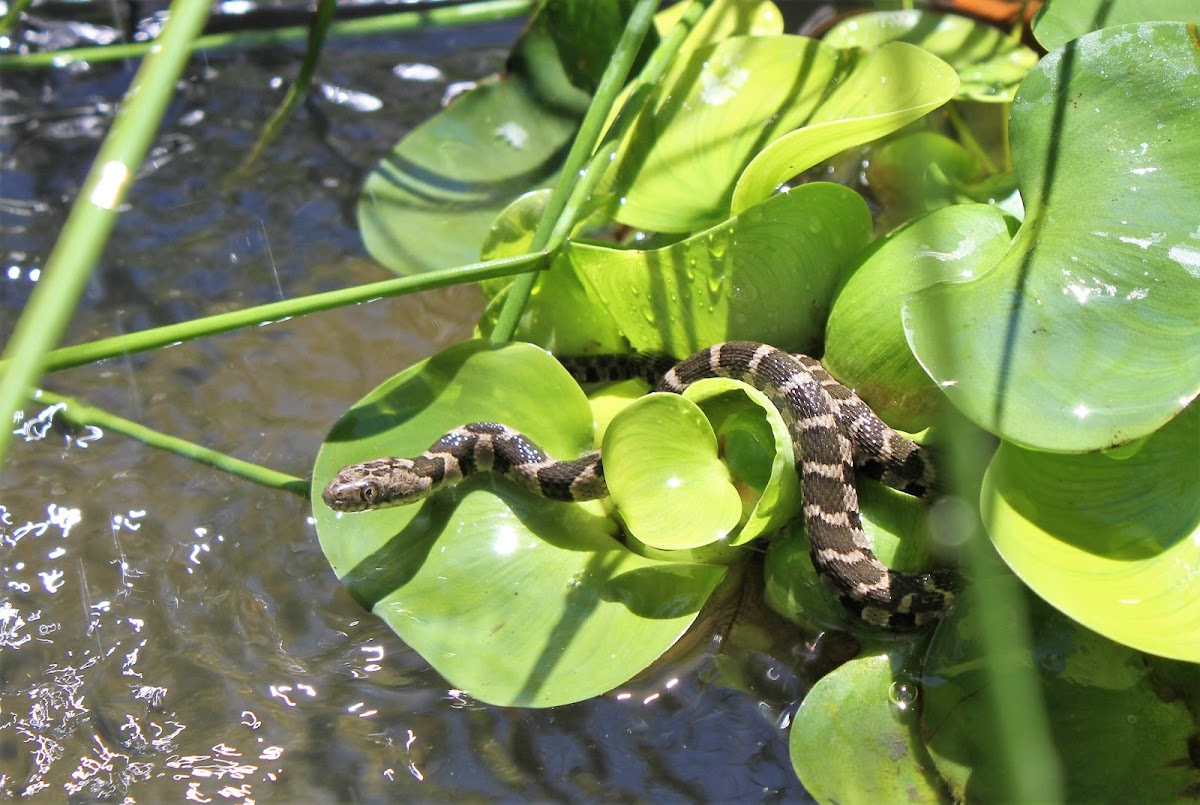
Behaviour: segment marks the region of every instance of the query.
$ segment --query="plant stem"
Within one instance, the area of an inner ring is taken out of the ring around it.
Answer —
[[[30,5],[30,0],[14,0],[10,4],[8,10],[3,19],[0,19],[0,34],[5,34],[9,33],[26,8]]]
[[[179,438],[167,435],[75,399],[40,389],[31,396],[36,401],[52,405],[65,404],[58,416],[77,427],[93,426],[124,434],[147,445],[173,453],[263,486],[293,493],[308,500],[309,484],[306,480],[251,463]]]
[[[336,6],[335,0],[318,0],[317,8],[309,30],[305,55],[296,77],[280,105],[265,125],[253,147],[230,178],[230,182],[237,182],[249,175],[262,152],[276,139],[297,105],[306,96],[321,55],[323,44],[332,22]]]
[[[625,30],[603,75],[532,240],[531,248],[554,251],[565,239],[577,220],[579,211],[607,168],[609,159],[648,93],[648,89],[659,81],[685,38],[705,10],[707,2],[692,2],[667,37],[661,41],[632,87],[628,100],[617,123],[605,134],[604,127],[653,18],[657,3],[643,0],[632,11]],[[531,293],[535,277],[528,275],[517,279],[510,288],[490,338],[495,344],[511,340]],[[602,138],[612,149],[597,150]]]
[[[394,279],[272,303],[57,349],[46,355],[43,371],[48,373],[115,357],[147,351],[209,336],[262,325],[339,307],[417,292],[544,269],[548,263],[547,252],[538,252]],[[8,369],[8,363],[0,360],[0,373]]]
[[[420,11],[408,11],[374,17],[333,22],[329,34],[343,36],[362,36],[413,30],[424,27],[468,25],[513,18],[529,13],[534,5],[533,0],[488,0],[484,2]],[[131,43],[26,54],[0,56],[0,71],[7,69],[31,69],[62,66],[74,62],[87,62],[93,64],[146,56],[161,38],[155,41]],[[297,25],[257,31],[238,31],[206,35],[195,39],[187,46],[193,50],[212,50],[230,47],[248,47],[294,41],[308,36],[309,26]]]
[[[10,422],[41,374],[46,352],[59,341],[116,221],[119,209],[158,129],[165,107],[174,95],[175,84],[189,56],[191,43],[202,29],[208,16],[209,0],[173,0],[169,19],[154,50],[139,68],[48,259],[42,276],[15,328],[5,350],[4,374],[0,378],[0,422]],[[0,467],[11,438],[10,427],[0,428]]]

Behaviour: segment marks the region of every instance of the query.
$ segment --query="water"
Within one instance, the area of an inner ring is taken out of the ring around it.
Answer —
[[[744,670],[754,695],[722,687],[710,655],[665,668],[602,698],[545,712],[487,707],[452,689],[385,626],[351,602],[320,553],[306,501],[232,478],[121,436],[36,428],[45,438],[15,442],[0,481],[0,795],[46,801],[386,802],[416,799],[724,800],[805,799],[787,758],[786,712],[805,687],[794,662],[757,659]],[[194,59],[157,141],[152,165],[140,178],[66,338],[72,343],[388,277],[364,254],[354,223],[354,201],[363,175],[400,135],[435,110],[446,88],[497,69],[518,23],[421,35],[331,42],[318,78],[329,86],[292,120],[248,185],[222,196],[218,180],[236,167],[281,93],[271,79],[295,75],[297,48],[207,53]],[[483,302],[476,290],[458,288],[330,312],[55,374],[44,384],[161,430],[303,477],[327,429],[351,402],[403,367],[469,335]],[[131,73],[128,67],[96,65],[89,70],[3,75],[0,98],[0,338],[8,338]],[[804,638],[777,626],[784,659]]]

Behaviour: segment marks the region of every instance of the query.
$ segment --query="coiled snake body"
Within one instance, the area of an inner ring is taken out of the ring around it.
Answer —
[[[821,578],[845,605],[869,623],[894,629],[912,628],[935,619],[953,599],[959,585],[958,575],[948,569],[910,575],[889,569],[872,554],[863,532],[855,482],[856,470],[912,495],[923,496],[934,490],[933,470],[918,446],[886,426],[855,393],[830,377],[816,360],[755,342],[726,342],[700,352],[667,370],[654,390],[679,393],[696,380],[711,377],[727,377],[745,382],[764,392],[778,408],[792,436],[812,561]],[[569,462],[552,459],[524,435],[498,423],[476,422],[452,430],[417,458],[381,458],[343,468],[324,490],[323,499],[334,510],[347,512],[401,505],[423,499],[477,471],[487,470],[505,475],[531,491],[551,499],[569,501],[594,499],[608,495],[599,451]],[[642,369],[655,368],[651,360]]]

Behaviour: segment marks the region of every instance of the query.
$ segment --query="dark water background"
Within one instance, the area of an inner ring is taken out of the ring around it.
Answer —
[[[780,635],[775,653],[702,654],[593,701],[542,712],[484,706],[453,690],[390,631],[343,592],[319,549],[308,504],[115,435],[48,429],[42,439],[16,440],[0,482],[0,796],[52,802],[385,802],[405,800],[807,800],[788,760],[786,722],[808,681],[812,651],[798,632]],[[520,29],[517,23],[328,42],[315,93],[267,153],[253,181],[223,196],[219,180],[236,167],[298,67],[302,45],[202,53],[192,59],[141,177],[67,334],[67,344],[389,277],[364,252],[353,217],[363,173],[404,133],[436,110],[450,85],[494,72]],[[54,374],[44,384],[169,433],[305,478],[324,433],[350,403],[405,366],[469,335],[483,301],[473,288],[456,288],[354,307]],[[11,333],[136,63],[0,74],[0,339]]]

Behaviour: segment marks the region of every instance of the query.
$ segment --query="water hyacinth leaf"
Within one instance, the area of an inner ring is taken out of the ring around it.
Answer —
[[[819,342],[836,284],[845,266],[870,241],[872,222],[866,203],[851,189],[829,183],[810,183],[774,197],[739,216],[682,241],[653,250],[620,249],[580,242],[567,242],[550,268],[539,275],[517,332],[518,337],[566,355],[629,351],[670,354],[681,358],[719,342],[738,339],[763,341],[790,351],[808,351]],[[480,322],[481,332],[489,333],[501,300],[496,298]]]
[[[1035,452],[1004,443],[994,457],[985,477],[982,499],[984,520],[997,550],[1022,580],[1057,609],[1112,640],[1166,657],[1200,663],[1200,596],[1195,579],[1200,563],[1200,406],[1194,405],[1139,445],[1132,455],[1116,458],[1107,454],[1066,455]]]
[[[497,215],[490,225],[480,247],[480,260],[485,261],[527,254],[532,250],[533,235],[538,223],[543,215],[551,193],[550,188],[542,188],[524,193],[509,204]],[[480,281],[479,287],[491,300],[513,281],[511,276]]]
[[[623,683],[661,655],[686,630],[723,575],[723,568],[652,560],[634,554],[612,538],[617,529],[598,503],[550,503],[501,478],[482,474],[418,504],[338,517],[319,502],[314,508],[318,536],[328,560],[355,599],[378,615],[456,687],[494,704],[544,707],[590,698]],[[385,455],[418,455],[443,432],[470,420],[500,420],[530,435],[552,455],[572,458],[592,449],[592,415],[585,396],[558,363],[541,349],[523,343],[496,347],[470,341],[451,348],[399,374],[356,403],[334,427],[318,455],[314,470],[313,499],[319,501],[321,488],[341,466]]]
[[[1187,800],[1200,784],[1200,774],[1188,752],[1196,727],[1183,698],[1153,677],[1153,667],[1137,652],[1079,627],[1047,607],[1032,606],[1034,639],[1031,654],[1037,664],[1051,737],[1063,779],[1063,802],[1174,802]],[[923,687],[922,730],[934,761],[954,801],[1005,801],[1001,751],[994,739],[987,670],[977,661],[981,651],[968,596],[949,613],[934,633],[922,673],[939,684]]]
[[[857,657],[820,679],[803,699],[790,730],[789,749],[794,769],[809,793],[819,802],[858,803],[897,802],[940,802],[943,795],[918,732],[919,707],[917,682],[894,669],[904,658],[886,653]]]
[[[849,276],[834,302],[826,328],[824,366],[843,383],[855,389],[883,420],[900,429],[914,433],[931,425],[944,397],[913,356],[906,342],[901,310],[905,298],[913,292],[943,282],[963,282],[987,272],[1009,250],[1013,221],[994,206],[978,204],[943,207],[891,233],[874,247]]]
[[[974,201],[972,183],[980,174],[980,166],[975,157],[962,146],[950,138],[927,130],[899,135],[872,150],[865,172],[872,195],[883,207],[878,217],[878,225],[889,229],[922,214],[951,205]]]
[[[736,36],[697,50],[670,76],[654,90],[600,187],[612,197],[611,215],[620,222],[636,228],[666,232],[693,232],[728,218],[734,181],[752,157],[774,138],[803,124],[810,117],[838,69],[837,51],[811,39],[784,35],[766,37]]]
[[[642,543],[658,549],[688,549],[723,541],[736,529],[742,512],[741,500],[724,464],[719,460],[715,433],[702,411],[693,403],[676,394],[656,393],[639,399],[620,412],[607,427],[603,444],[604,467],[613,505],[617,508],[630,532]]]
[[[1195,70],[1195,41],[1184,24],[1156,23],[1105,29],[1085,36],[1044,58],[1023,83],[1012,108],[1011,126],[1015,169],[1027,215],[1010,251],[991,272],[969,283],[930,287],[906,302],[906,327],[913,352],[958,408],[982,427],[1010,441],[1038,449],[1076,452],[1105,448],[1146,436],[1181,411],[1200,389],[1200,164],[1200,72]]]
[[[700,20],[684,40],[679,52],[680,56],[692,53],[699,47],[715,43],[732,36],[769,36],[782,34],[784,26],[783,16],[777,6],[769,0],[714,0],[705,11]],[[655,17],[655,26],[660,36],[665,34],[678,22],[686,8],[686,4],[676,3],[658,12]]]
[[[1039,43],[1048,51],[1057,49],[1068,42],[1085,34],[1103,28],[1139,22],[1170,21],[1200,23],[1200,6],[1193,0],[1049,0],[1033,18],[1032,31]]]
[[[863,199],[848,188],[828,183],[811,183],[779,195],[731,220],[670,246],[650,251],[618,250],[575,244],[568,253],[574,270],[598,306],[609,314],[634,350],[685,357],[698,350],[726,340],[757,340],[794,352],[808,351],[819,341],[835,287],[843,269],[871,238],[871,216]]]
[[[617,0],[613,2],[597,3],[592,0],[556,0],[543,5],[537,15],[535,24],[542,25],[556,45],[559,60],[573,85],[590,94],[594,92],[622,33],[634,4],[634,0]],[[652,30],[645,39],[631,72],[635,75],[657,43],[657,34]]]
[[[922,48],[950,64],[958,74],[961,84],[956,96],[960,99],[987,102],[1010,102],[1021,79],[1037,62],[1037,54],[1001,30],[962,16],[910,9],[906,10],[871,12],[847,18],[830,29],[822,40],[835,47],[872,49],[893,41],[905,42]]]
[[[855,57],[849,72],[841,76],[831,92],[822,99],[803,127],[779,137],[757,153],[738,179],[729,208],[736,215],[769,197],[777,187],[820,162],[844,150],[878,139],[926,115],[953,97],[959,86],[958,77],[945,62],[919,48],[903,43],[889,43],[878,49]]]
[[[475,262],[492,221],[514,198],[533,188],[548,186],[553,183],[580,118],[579,110],[546,103],[519,74],[486,80],[410,132],[368,175],[358,203],[358,223],[367,249],[374,259],[395,272],[407,274]]]
[[[790,432],[779,410],[764,393],[742,382],[726,378],[713,378],[699,381],[689,386],[683,396],[697,405],[709,421],[716,435],[722,457],[732,476],[741,498],[743,514],[740,528],[730,542],[739,545],[774,532],[796,517],[800,511],[799,481],[795,468],[795,456]]]
[[[612,315],[599,304],[578,276],[572,270],[572,255],[578,247],[569,244],[558,252],[550,268],[538,278],[518,325],[516,338],[540,345],[560,355],[610,354],[628,351],[628,344]],[[507,285],[491,299],[478,324],[478,334],[488,338],[494,328],[507,295]],[[495,291],[494,286],[489,286],[488,291]]]

